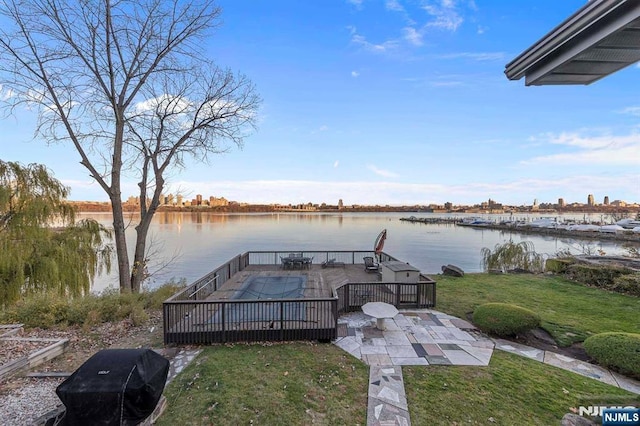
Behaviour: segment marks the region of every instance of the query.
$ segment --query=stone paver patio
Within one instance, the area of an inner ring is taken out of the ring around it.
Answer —
[[[350,313],[341,317],[338,322],[346,325],[346,336],[337,338],[334,343],[346,351],[370,365],[466,365],[485,366],[489,363],[494,346],[494,342],[480,334],[473,325],[468,322],[446,314],[431,310],[401,312],[392,319],[385,320],[386,330],[379,330],[375,325],[375,320],[361,312]]]
[[[458,365],[487,366],[490,361],[494,348],[567,370],[623,389],[640,395],[640,382],[628,378],[595,365],[551,352],[500,339],[490,339],[484,336],[470,322],[433,310],[401,311],[395,318],[385,320],[385,330],[378,330],[375,320],[359,311],[342,316],[339,320],[341,335],[333,343],[370,366],[370,374],[368,394],[367,426],[406,425],[411,425],[401,367],[402,365]]]

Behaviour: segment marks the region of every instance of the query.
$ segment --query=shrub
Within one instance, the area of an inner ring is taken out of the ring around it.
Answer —
[[[611,289],[616,292],[623,293],[635,296],[640,296],[640,276],[639,272],[634,274],[620,275],[614,279]]]
[[[28,328],[50,328],[56,326],[76,325],[91,326],[105,322],[114,322],[129,319],[135,325],[141,325],[150,318],[145,309],[161,309],[163,301],[173,294],[179,289],[179,285],[171,282],[157,289],[140,294],[121,294],[116,290],[108,290],[97,296],[92,294],[71,299],[54,294],[33,294],[25,297],[0,312],[0,323],[22,323]]]
[[[67,325],[68,304],[66,300],[55,294],[50,294],[46,293],[27,296],[17,302],[3,312],[2,318],[2,322],[22,323],[28,328],[50,328],[58,324]]]
[[[494,270],[499,270],[506,272],[513,270],[520,270],[530,272],[543,272],[545,263],[543,255],[536,253],[533,243],[526,241],[518,243],[508,242],[501,245],[497,244],[493,251],[485,247],[481,250],[482,258],[482,264],[485,271]]]
[[[640,378],[640,334],[625,333],[619,332],[604,333],[597,334],[586,339],[583,344],[586,352],[602,366],[610,368],[619,372],[636,378]]]
[[[535,328],[539,326],[541,319],[536,313],[520,306],[503,303],[487,303],[476,308],[473,314],[473,322],[482,330],[491,334],[503,337],[513,336]]]
[[[575,262],[572,258],[551,258],[546,260],[545,265],[545,271],[550,272],[557,274],[562,274],[566,272],[567,268]]]
[[[610,290],[616,277],[632,273],[632,270],[625,268],[608,266],[594,265],[575,264],[569,266],[566,271],[566,277],[574,281],[585,284]]]
[[[171,281],[154,290],[143,293],[143,296],[145,300],[145,308],[156,309],[162,309],[163,302],[183,288],[185,287],[186,283],[183,281],[177,283],[172,281]]]

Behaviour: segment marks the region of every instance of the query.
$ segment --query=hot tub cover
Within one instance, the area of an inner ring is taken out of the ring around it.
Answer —
[[[56,388],[56,392],[66,408],[64,425],[135,425],[141,422],[153,412],[163,392],[169,369],[169,360],[150,349],[112,349],[99,351],[90,358],[68,378]]]

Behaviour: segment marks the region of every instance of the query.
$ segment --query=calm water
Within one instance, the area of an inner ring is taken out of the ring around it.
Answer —
[[[185,279],[190,282],[204,275],[233,257],[247,251],[269,250],[281,251],[322,250],[373,250],[374,241],[383,228],[389,230],[384,251],[399,259],[410,263],[425,273],[437,274],[443,264],[454,264],[469,272],[481,272],[481,249],[510,241],[532,241],[537,252],[552,255],[567,248],[580,255],[588,243],[546,236],[528,235],[489,230],[481,230],[447,224],[429,225],[400,221],[401,216],[434,217],[434,214],[398,213],[277,213],[233,214],[193,213],[157,213],[150,232],[149,271],[154,274],[147,285],[152,288],[171,279]],[[608,254],[617,254],[624,251],[620,244],[607,241],[590,243],[588,250],[602,249]],[[100,291],[110,286],[118,287],[115,271],[112,275],[97,277],[93,291]],[[80,216],[93,218],[107,225],[111,225],[111,215],[107,213],[88,213]],[[133,246],[135,235],[132,227],[128,235],[129,247]],[[592,220],[600,220],[600,215],[594,215]],[[452,217],[465,217],[459,214]]]

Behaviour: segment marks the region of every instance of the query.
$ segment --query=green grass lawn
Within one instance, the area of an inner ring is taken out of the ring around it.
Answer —
[[[243,424],[279,425],[284,424],[365,425],[369,367],[332,344],[290,343],[286,344],[210,346],[164,390],[169,404],[158,425]],[[623,390],[579,375],[508,353],[495,350],[489,367],[423,366],[402,367],[412,424],[421,425],[480,424],[535,425],[558,424],[564,414],[581,405],[640,405],[640,398]],[[477,306],[487,302],[505,302],[520,305],[540,314],[545,328],[562,344],[580,341],[591,334],[609,331],[640,332],[640,299],[586,287],[553,276],[468,274],[464,278],[438,277],[438,297],[436,309],[463,318]]]
[[[467,274],[462,278],[437,276],[437,310],[463,318],[481,304],[492,302],[502,302],[515,304],[532,310],[540,315],[543,321],[542,325],[554,338],[559,345],[567,346],[574,342],[580,342],[592,334],[611,331],[618,331],[640,333],[640,298],[613,293],[598,289],[586,287],[555,276],[519,274],[515,275]]]
[[[157,424],[162,425],[207,425],[211,424],[240,425],[295,425],[312,424],[335,425],[366,425],[368,381],[369,374],[367,365],[332,344],[289,343],[291,344],[210,346],[168,386],[165,392],[168,403],[167,409]]]
[[[569,372],[522,357],[500,351],[494,351],[489,367],[445,366],[417,366],[403,367],[403,375],[412,424],[421,425],[487,424],[506,425],[560,425],[560,419],[574,407],[593,405],[640,405],[640,397],[615,387]]]

